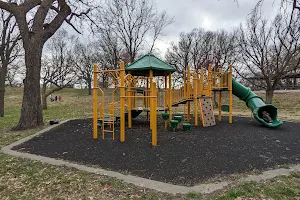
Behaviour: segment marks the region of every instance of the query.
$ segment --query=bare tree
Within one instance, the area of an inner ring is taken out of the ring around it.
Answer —
[[[49,41],[49,49],[51,54],[50,58],[45,58],[42,67],[42,108],[47,110],[47,97],[56,91],[58,91],[74,83],[75,79],[75,71],[73,65],[73,61],[71,53],[71,49],[70,45],[72,42],[72,37],[69,36],[67,32],[64,29],[57,32]],[[55,87],[50,87],[47,92],[47,87],[51,85]]]
[[[294,70],[299,69],[300,59],[299,43],[300,41],[300,28],[299,23],[300,21],[299,14],[292,13],[290,16],[286,15],[278,14],[271,23],[267,20],[261,19],[255,12],[252,17],[247,22],[246,28],[241,25],[240,31],[239,42],[241,57],[240,55],[239,65],[235,65],[237,70],[236,71],[239,75],[258,87],[262,88],[266,90],[266,102],[271,104],[274,91],[280,82],[282,78],[289,74]]]
[[[194,35],[193,33],[194,38],[191,51],[192,57],[192,64],[195,69],[203,68],[207,68],[208,64],[213,64],[213,68],[223,68],[227,66],[226,71],[228,68],[229,64],[233,64],[236,60],[236,49],[237,45],[236,40],[236,32],[230,32],[222,29],[214,32],[210,31],[206,31],[202,29],[193,29]]]
[[[106,69],[115,69],[119,67],[119,64],[120,58],[125,61],[126,65],[129,62],[126,62],[126,58],[121,58],[121,52],[124,51],[124,50],[121,40],[113,27],[109,24],[107,24],[103,23],[101,27],[98,27],[97,35],[98,39],[94,46],[98,49],[98,58],[97,60],[101,69],[105,70]],[[109,81],[106,80],[110,78],[107,73],[100,73],[99,76],[99,83],[102,83],[102,88],[106,88],[110,85],[108,85]]]
[[[99,55],[97,52],[96,46],[92,43],[84,45],[77,40],[73,50],[73,54],[74,64],[76,70],[77,82],[84,81],[84,83],[88,88],[88,95],[91,95],[92,84],[93,76],[93,63],[98,63],[99,61]]]
[[[68,1],[64,0],[14,0],[9,0],[8,2],[0,1],[0,8],[5,10],[12,14],[16,19],[21,36],[25,53],[26,77],[24,83],[24,92],[21,113],[19,122],[15,129],[20,130],[35,127],[43,124],[43,120],[41,103],[40,90],[41,57],[44,44],[57,30],[64,22],[68,23],[74,28],[76,27],[70,22],[77,17],[83,17],[90,13],[92,6],[88,0],[82,0],[78,1],[72,0]]]
[[[225,71],[229,70],[228,69],[230,64],[234,64],[236,62],[237,58],[237,45],[238,47],[237,41],[236,34],[237,36],[237,31],[235,30],[231,32],[229,32],[225,30],[220,30],[215,33],[215,38],[213,43],[212,58],[212,63],[215,68],[224,68]]]
[[[1,29],[0,38],[1,36],[0,45],[0,53],[1,65],[0,69],[2,72],[2,78],[0,78],[1,83],[0,84],[0,117],[4,117],[4,100],[5,88],[4,89],[5,82],[5,78],[3,77],[6,77],[8,73],[8,66],[12,64],[17,58],[21,53],[21,48],[19,42],[21,38],[19,33],[17,29],[17,24],[15,20],[13,15],[3,10],[0,10],[0,25]],[[14,72],[16,72],[15,69]],[[12,73],[11,71],[10,74]]]
[[[174,75],[176,78],[174,80],[174,86],[183,82],[183,73],[186,69],[192,58],[192,53],[191,53],[193,41],[194,39],[194,32],[190,32],[192,33],[180,33],[180,38],[178,44],[173,43],[172,41],[171,46],[167,51],[167,52],[165,56],[166,61],[172,65],[176,68],[176,73],[175,71]]]
[[[194,37],[191,49],[192,60],[191,63],[195,69],[199,69],[209,65],[208,64],[210,63],[211,55],[214,45],[215,33],[211,31],[206,31],[203,29],[195,29],[191,32],[194,32],[193,37],[194,35]]]
[[[152,0],[148,1],[144,0],[113,0],[111,1],[106,1],[103,11],[99,16],[99,24],[98,26],[102,29],[109,27],[112,29],[130,56],[130,62],[133,62],[135,60],[138,53],[141,49],[145,43],[146,36],[151,34],[152,29],[153,31],[153,39],[151,43],[151,50],[153,49],[155,42],[165,27],[170,24],[172,20],[169,19],[165,12],[160,14],[158,13]]]
[[[151,54],[154,49],[155,43],[159,37],[162,33],[163,29],[164,29],[169,25],[173,23],[173,18],[170,19],[167,14],[166,11],[163,11],[163,12],[153,17],[153,21],[151,23],[153,27],[151,29],[153,33],[152,34],[152,43],[149,51]]]
[[[114,30],[110,26],[106,26],[98,31],[98,40],[95,44],[94,47],[98,48],[100,52],[104,55],[98,58],[101,58],[101,63],[106,66],[104,67],[107,69],[112,69],[117,68],[120,60],[120,53],[122,50],[121,44],[120,40]]]
[[[173,43],[172,41],[171,46],[167,51],[167,52],[165,56],[167,61],[175,66],[178,72],[181,73],[184,71],[191,60],[191,52],[193,41],[194,35],[193,31],[192,33],[180,33],[180,38],[178,44]]]
[[[298,0],[281,0],[277,2],[280,2],[280,9],[284,9],[284,13],[287,9],[287,8],[291,8],[292,11],[296,10],[300,11],[300,1]],[[253,10],[253,12],[256,12],[261,9],[262,5],[264,4],[264,0],[258,0]],[[276,2],[275,0],[273,3]]]
[[[25,76],[25,68],[24,61],[23,57],[21,57],[17,59],[12,63],[8,66],[8,68],[5,81],[7,82],[10,87],[22,86],[23,85],[23,81]]]

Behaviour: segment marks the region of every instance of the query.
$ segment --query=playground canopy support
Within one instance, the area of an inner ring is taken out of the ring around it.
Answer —
[[[127,116],[128,124],[128,128],[132,128],[132,118],[141,113],[141,110],[150,111],[150,128],[152,132],[152,146],[157,146],[157,111],[162,111],[166,112],[168,110],[170,114],[172,114],[171,93],[172,84],[171,79],[171,75],[176,69],[158,58],[151,54],[147,54],[129,65],[125,68],[124,62],[120,61],[120,69],[114,70],[98,70],[97,65],[94,65],[94,83],[93,94],[94,98],[93,109],[93,138],[98,139],[98,122],[101,122],[102,132],[103,132],[102,137],[104,140],[104,132],[111,132],[114,140],[114,122],[117,121],[118,116],[115,116],[114,93],[116,89],[112,92],[112,102],[109,103],[111,112],[104,114],[104,104],[105,106],[104,97],[104,92],[97,86],[97,73],[107,73],[106,77],[111,76],[111,80],[113,80],[114,86],[120,90],[119,101],[120,105],[119,109],[120,113],[119,120],[120,118],[120,142],[125,142],[126,138],[125,131],[125,119]],[[156,83],[154,81],[159,79],[153,76],[163,76],[165,81],[164,95],[165,99],[168,95],[168,98],[164,100],[164,107],[161,109],[158,104],[158,91]],[[143,96],[136,95],[140,92],[137,85],[144,81],[145,79],[147,83],[145,89],[141,92]],[[143,99],[144,105],[143,107],[137,107],[136,100],[138,99]],[[99,105],[99,115],[98,112],[98,90],[101,90],[101,102]],[[113,130],[104,130],[105,124],[110,126]],[[141,79],[141,76],[148,77]],[[169,86],[167,83],[169,78]]]

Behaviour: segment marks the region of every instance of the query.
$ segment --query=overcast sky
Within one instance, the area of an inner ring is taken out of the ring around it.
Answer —
[[[239,0],[238,3],[233,0],[155,0],[158,10],[166,10],[169,16],[174,18],[174,23],[170,25],[164,31],[164,36],[157,43],[156,47],[161,51],[163,56],[169,46],[171,41],[178,41],[180,31],[181,32],[188,32],[195,28],[203,28],[207,30],[230,29],[237,26],[242,22],[245,21],[251,11],[254,7],[258,0]],[[264,0],[264,5],[262,9],[263,15],[268,18],[274,17],[279,7],[280,0]]]

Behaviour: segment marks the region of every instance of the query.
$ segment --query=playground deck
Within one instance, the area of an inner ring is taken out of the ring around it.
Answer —
[[[149,129],[149,125],[145,120],[145,116],[138,116],[133,122],[133,129],[126,129],[126,139],[125,143],[119,142],[119,132],[118,125],[116,125],[116,140],[112,141],[110,134],[107,133],[105,140],[100,139],[96,140],[92,139],[92,119],[73,120],[57,127],[16,147],[14,149],[24,152],[72,161],[85,164],[98,165],[103,168],[122,172],[160,181],[182,185],[193,185],[205,180],[212,178],[217,178],[227,176],[231,174],[249,172],[255,170],[264,170],[270,168],[275,168],[280,165],[300,163],[300,123],[285,122],[283,126],[276,129],[270,129],[263,126],[253,119],[240,117],[233,117],[233,124],[228,124],[228,118],[224,117],[224,121],[218,122],[216,126],[206,128],[198,127],[192,127],[192,130],[186,132],[179,130],[173,132],[172,130],[164,131],[163,120],[158,120],[158,146],[154,147],[151,146],[151,132]]]

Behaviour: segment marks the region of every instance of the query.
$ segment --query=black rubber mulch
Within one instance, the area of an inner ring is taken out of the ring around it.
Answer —
[[[105,169],[127,173],[142,177],[175,184],[184,185],[194,185],[206,179],[229,175],[230,174],[247,172],[253,170],[262,170],[267,168],[278,167],[278,165],[298,163],[300,159],[300,123],[285,122],[282,127],[275,129],[271,129],[263,127],[254,120],[249,118],[235,117],[233,124],[229,124],[226,118],[215,126],[206,128],[198,127],[193,127],[190,132],[166,130],[165,132],[162,119],[158,127],[158,146],[154,148],[151,145],[151,136],[148,123],[145,121],[145,116],[139,116],[133,123],[134,128],[126,131],[126,143],[119,142],[119,127],[116,127],[116,140],[112,141],[109,132],[105,140],[100,139],[96,140],[92,139],[92,119],[73,120],[57,127],[14,148],[20,151],[87,164],[98,165]]]

